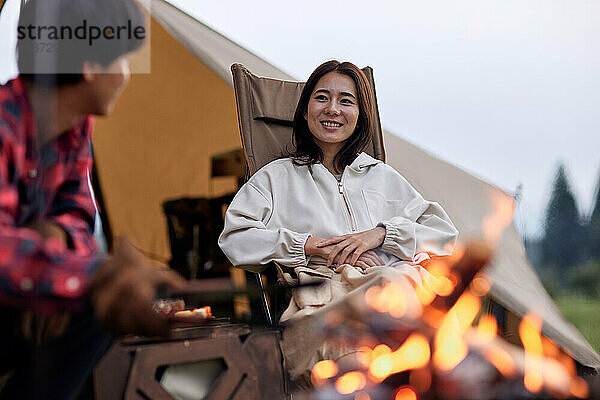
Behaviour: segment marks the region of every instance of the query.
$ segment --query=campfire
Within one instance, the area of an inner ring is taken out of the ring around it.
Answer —
[[[543,320],[532,312],[524,315],[519,327],[520,347],[510,344],[499,336],[497,323],[493,316],[482,312],[482,299],[490,290],[492,282],[481,270],[488,263],[505,227],[512,221],[512,203],[505,199],[495,199],[496,212],[483,220],[484,241],[472,241],[463,246],[457,246],[450,257],[433,257],[422,265],[431,275],[409,289],[404,282],[385,282],[353,297],[342,308],[329,311],[315,329],[321,329],[329,340],[339,340],[351,344],[360,350],[357,354],[360,365],[345,369],[332,360],[323,360],[314,365],[311,378],[315,388],[311,393],[299,394],[299,398],[322,399],[352,399],[356,400],[383,399],[405,400],[414,399],[442,399],[587,398],[591,395],[588,383],[576,374],[575,361],[553,342],[541,334]]]

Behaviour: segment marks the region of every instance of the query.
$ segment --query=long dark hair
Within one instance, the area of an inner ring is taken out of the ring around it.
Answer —
[[[373,105],[372,92],[369,81],[361,69],[349,62],[342,62],[331,60],[322,64],[315,69],[308,79],[301,94],[295,113],[293,123],[293,142],[295,146],[295,151],[289,155],[295,163],[301,165],[310,165],[323,161],[323,153],[309,129],[305,116],[310,98],[317,83],[327,73],[334,72],[348,76],[354,81],[357,91],[357,100],[359,108],[359,115],[354,133],[346,141],[343,146],[334,157],[333,164],[336,171],[341,172],[346,166],[351,164],[359,153],[364,149],[372,138]]]

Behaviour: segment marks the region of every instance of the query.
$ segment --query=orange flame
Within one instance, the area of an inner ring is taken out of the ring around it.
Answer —
[[[431,290],[436,294],[442,296],[446,296],[452,293],[456,284],[454,280],[448,278],[453,278],[450,268],[447,263],[447,258],[434,258],[427,266],[427,270],[430,274],[426,276],[424,284],[428,285]],[[427,304],[431,302],[430,300]]]
[[[373,286],[368,289],[365,294],[365,300],[368,305],[377,311],[383,313],[388,313],[396,318],[401,318],[406,312],[408,307],[403,287],[393,282],[388,282],[383,287]]]
[[[575,370],[571,368],[573,361],[568,362],[561,355],[561,351],[552,341],[541,336],[542,319],[531,313],[527,313],[519,325],[519,332],[525,352],[524,386],[531,392],[537,393],[545,386],[549,392],[563,398],[569,395],[587,397],[587,382],[578,380],[575,374]]]
[[[436,297],[436,293],[429,287],[433,285],[429,282],[435,279],[435,277],[425,279],[427,280],[416,286],[415,290],[417,297],[422,305],[425,306],[431,304]]]
[[[429,273],[437,277],[446,277],[450,274],[450,269],[448,265],[443,258],[435,258],[427,265],[427,269]]]
[[[449,371],[458,365],[468,354],[468,348],[461,336],[450,336],[436,346],[436,348],[433,359],[434,364],[440,371]]]
[[[444,318],[445,314],[444,312],[440,310],[432,307],[425,308],[422,316],[422,320],[430,326],[437,329],[440,327]]]
[[[567,354],[565,352],[561,351],[557,359],[563,366],[569,375],[573,377],[576,375],[576,368],[574,360]]]
[[[345,374],[338,378],[335,384],[336,390],[341,394],[349,394],[359,390],[363,389],[366,384],[366,379],[365,375],[361,372],[357,371],[352,371]]]
[[[438,295],[442,296],[446,296],[450,295],[453,291],[456,285],[452,280],[447,277],[443,276],[437,278],[437,284],[433,287],[433,291]]]
[[[476,317],[481,307],[481,303],[478,297],[467,290],[457,301],[454,306],[450,309],[449,314],[454,315],[458,319],[460,332],[464,334],[471,325]]]
[[[391,353],[380,353],[376,358],[374,356],[369,368],[369,375],[376,381],[382,381],[390,375],[408,370],[421,368],[427,365],[430,359],[431,354],[428,340],[422,334],[411,334],[406,340],[397,350]]]
[[[484,357],[505,377],[511,377],[515,375],[516,369],[515,362],[507,351],[499,347],[491,347],[484,353]]]
[[[403,386],[398,389],[394,398],[394,400],[417,400],[417,395],[415,391],[412,387],[408,386]]]
[[[388,311],[391,316],[396,318],[400,318],[406,313],[407,309],[407,304],[402,288],[398,285],[391,283],[385,287],[383,291],[388,299]]]
[[[560,350],[558,346],[550,339],[544,336],[541,337],[543,352],[544,356],[550,357],[556,359],[557,359],[560,354]]]
[[[497,323],[495,317],[489,314],[481,316],[477,329],[477,333],[480,339],[485,342],[491,342],[497,335]]]
[[[323,360],[316,363],[313,367],[311,375],[311,380],[315,386],[319,386],[323,384],[326,380],[335,376],[338,372],[338,366],[334,361],[330,360]]]
[[[384,344],[379,344],[373,349],[372,354],[372,358],[374,359],[380,356],[390,354],[392,353],[390,347]]]
[[[576,377],[572,382],[570,386],[570,391],[573,396],[583,399],[588,398],[589,394],[589,388],[587,383],[584,379],[580,377]]]
[[[192,311],[192,313],[199,315],[201,315],[206,318],[211,318],[212,316],[212,311],[211,306],[203,306],[205,307],[194,308]]]
[[[484,239],[490,247],[495,248],[500,241],[504,229],[512,222],[515,204],[513,198],[505,194],[493,194],[492,199],[494,209],[493,213],[485,217],[482,221],[482,228]]]
[[[444,317],[441,325],[437,332],[434,340],[435,350],[433,358],[434,364],[437,368],[443,371],[447,371],[452,369],[464,359],[468,353],[468,349],[462,337],[474,320],[480,310],[481,304],[479,298],[467,291],[462,295]]]
[[[542,389],[543,381],[541,359],[543,355],[543,349],[540,331],[541,331],[542,322],[540,318],[529,312],[522,320],[519,327],[519,334],[525,350],[525,364],[524,383],[527,390],[534,393],[538,392]]]

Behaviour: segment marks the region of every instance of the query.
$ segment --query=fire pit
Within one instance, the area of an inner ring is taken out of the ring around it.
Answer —
[[[345,368],[331,360],[319,361],[312,369],[313,390],[295,394],[294,398],[307,399],[393,399],[397,400],[420,399],[483,399],[594,398],[599,394],[584,379],[576,375],[575,362],[554,343],[541,335],[542,320],[533,313],[526,314],[518,327],[523,348],[510,344],[498,336],[496,322],[493,316],[481,313],[481,299],[490,290],[491,282],[481,270],[493,255],[488,245],[475,241],[456,249],[453,256],[433,258],[424,266],[431,274],[431,278],[410,290],[398,283],[388,282],[375,286],[348,299],[342,307],[337,307],[315,320],[314,328],[322,331],[328,340],[339,340],[356,347],[360,366],[352,368]],[[414,307],[414,292],[418,300],[418,306]]]

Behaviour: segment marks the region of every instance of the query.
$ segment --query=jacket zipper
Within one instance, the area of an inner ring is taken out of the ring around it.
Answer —
[[[341,179],[338,183],[338,189],[340,194],[341,194],[345,204],[350,217],[351,224],[352,228],[352,231],[356,231],[356,227],[354,219],[351,212],[348,201],[344,193],[342,180]]]

